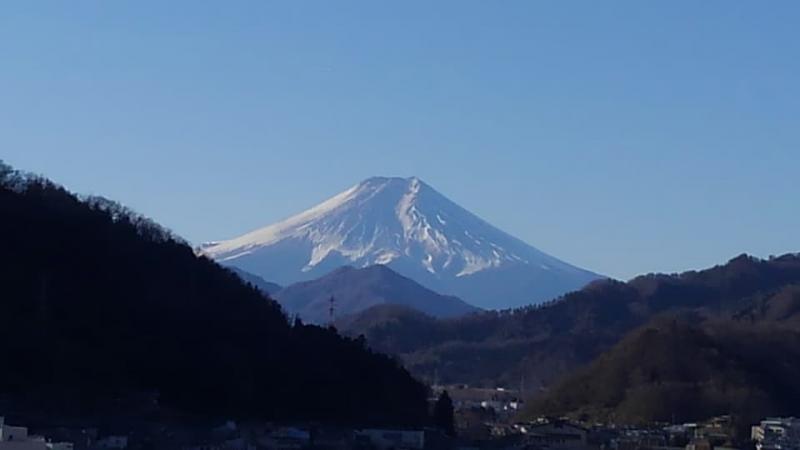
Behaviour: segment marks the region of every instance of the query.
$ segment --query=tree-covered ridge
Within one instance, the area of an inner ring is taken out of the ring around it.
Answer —
[[[788,254],[766,260],[741,255],[724,264],[704,270],[669,275],[653,274],[638,277],[626,283],[612,280],[597,281],[583,289],[566,295],[545,305],[502,311],[491,311],[451,320],[436,320],[405,313],[393,319],[387,311],[368,311],[361,317],[351,320],[344,329],[353,334],[365,334],[369,345],[386,352],[398,354],[413,373],[432,379],[436,374],[442,383],[499,384],[515,387],[523,382],[530,395],[551,384],[570,371],[587,363],[614,345],[627,333],[663,313],[688,310],[707,315],[738,311],[755,296],[771,292],[793,283],[800,283],[800,255]]]
[[[87,413],[105,400],[137,392],[159,392],[160,404],[199,414],[286,419],[309,419],[355,423],[418,423],[426,420],[426,389],[393,360],[364,348],[361,341],[339,337],[334,330],[289,323],[278,305],[232,273],[203,257],[198,257],[187,244],[163,228],[113,202],[96,198],[82,199],[46,179],[20,173],[0,163],[0,234],[3,238],[0,274],[0,354],[4,358],[0,377],[0,397],[19,403],[45,397],[48,407]]]
[[[536,400],[529,406],[528,415],[569,415],[576,418],[624,423],[643,423],[699,420],[718,415],[731,415],[742,429],[765,416],[796,415],[800,412],[800,388],[796,382],[800,377],[800,333],[797,328],[770,321],[755,322],[717,318],[706,322],[699,317],[672,316],[658,318],[631,333],[611,350],[560,383],[545,396]]]

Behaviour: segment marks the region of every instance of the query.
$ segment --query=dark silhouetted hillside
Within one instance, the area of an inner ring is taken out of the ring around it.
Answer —
[[[3,358],[0,374],[0,396],[17,408],[37,408],[41,411],[64,411],[74,415],[95,413],[102,402],[140,392],[158,392],[160,404],[184,411],[215,416],[318,420],[357,423],[418,423],[427,419],[426,388],[388,357],[370,352],[358,341],[339,337],[333,330],[288,323],[278,304],[265,298],[256,288],[244,284],[236,275],[204,257],[198,257],[188,245],[151,222],[117,204],[97,198],[83,200],[44,179],[21,175],[0,163],[0,234],[3,238],[0,274],[0,354]]]
[[[643,423],[657,421],[693,421],[730,413],[744,426],[766,416],[798,414],[800,409],[800,334],[797,330],[770,323],[755,324],[728,320],[715,320],[701,324],[699,318],[671,317],[660,318],[633,332],[587,367],[559,384],[550,392],[530,405],[527,415],[569,415],[578,418],[626,423]]]
[[[661,314],[682,311],[692,311],[702,316],[722,316],[740,312],[756,299],[771,295],[789,285],[800,283],[800,256],[789,254],[766,261],[743,255],[724,264],[705,270],[672,275],[645,275],[625,283],[612,280],[597,281],[579,291],[568,294],[545,305],[497,312],[489,311],[457,319],[432,321],[428,318],[405,315],[402,320],[353,320],[353,332],[348,325],[341,328],[344,332],[363,334],[372,348],[398,355],[412,372],[431,381],[436,373],[441,382],[492,386],[503,385],[517,387],[523,382],[529,395],[533,395],[575,369],[588,363],[621,340],[626,334]]]

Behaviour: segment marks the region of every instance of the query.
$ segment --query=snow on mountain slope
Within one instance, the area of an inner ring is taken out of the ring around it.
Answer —
[[[599,276],[556,259],[494,227],[451,201],[417,178],[393,178],[375,177],[364,181],[318,205],[286,220],[227,241],[204,244],[201,251],[223,264],[234,266],[283,284],[312,279],[343,265],[358,267],[383,264],[431,289],[458,296],[478,306],[486,308],[504,308],[542,301],[580,287]]]

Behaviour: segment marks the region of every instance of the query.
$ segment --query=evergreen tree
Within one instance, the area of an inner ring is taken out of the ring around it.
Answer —
[[[433,417],[435,426],[444,431],[448,436],[455,436],[454,411],[453,403],[447,391],[443,391],[434,405]]]

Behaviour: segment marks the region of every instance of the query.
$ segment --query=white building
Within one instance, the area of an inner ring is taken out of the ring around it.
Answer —
[[[0,417],[0,450],[72,450],[72,443],[48,443],[43,436],[30,436],[26,427],[6,425],[4,417]]]
[[[758,425],[752,427],[751,432],[751,437],[756,443],[756,450],[800,450],[800,420],[792,417],[790,418],[768,418],[764,420]]]

